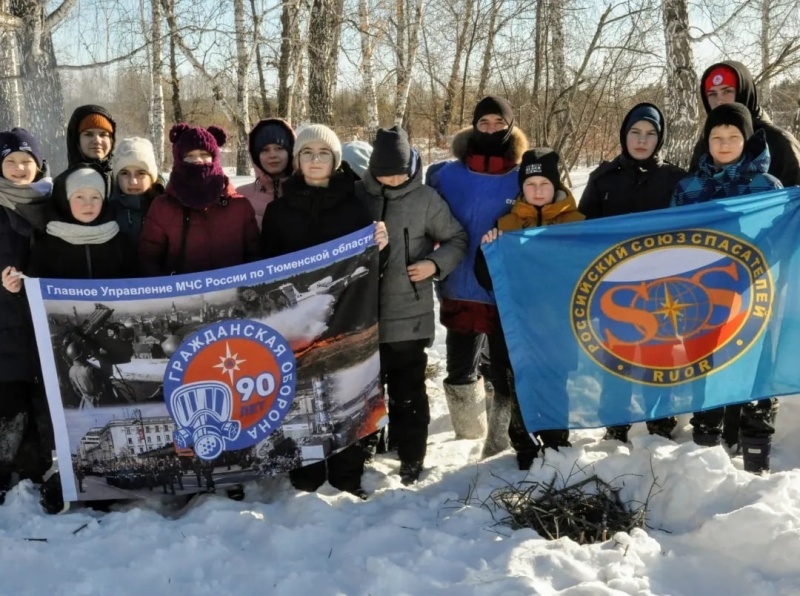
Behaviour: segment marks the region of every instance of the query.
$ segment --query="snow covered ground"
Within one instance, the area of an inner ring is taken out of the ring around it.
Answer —
[[[518,471],[511,451],[481,462],[479,441],[454,440],[441,387],[442,374],[429,383],[432,417],[429,453],[422,481],[409,489],[398,482],[399,463],[392,454],[379,456],[364,475],[364,486],[372,494],[366,503],[325,486],[315,495],[295,492],[285,477],[249,485],[242,503],[213,495],[200,496],[181,512],[156,502],[117,506],[110,514],[75,508],[65,515],[49,516],[40,511],[36,489],[27,482],[12,490],[0,512],[0,594],[30,595],[154,594],[397,595],[511,595],[545,594],[800,595],[800,434],[792,431],[800,422],[800,399],[788,398],[782,401],[770,475],[761,478],[743,472],[741,457],[732,458],[721,448],[701,448],[693,444],[685,416],[673,441],[647,435],[642,424],[634,427],[631,444],[600,441],[601,430],[572,431],[573,446],[536,461],[529,473]],[[645,501],[655,479],[658,487],[649,502],[648,529],[617,535],[604,544],[582,547],[567,539],[547,541],[531,530],[513,531],[495,521],[504,515],[482,504],[495,488],[522,481],[549,481],[554,475],[575,480],[591,473],[621,488],[624,501]],[[444,332],[440,327],[429,360],[444,369]]]

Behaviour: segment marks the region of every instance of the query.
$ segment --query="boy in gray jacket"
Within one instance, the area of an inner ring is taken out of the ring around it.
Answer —
[[[356,184],[356,194],[367,206],[375,220],[385,222],[390,240],[390,253],[380,281],[379,333],[382,382],[387,386],[391,435],[401,461],[400,476],[403,484],[410,485],[418,480],[423,468],[430,416],[425,380],[427,357],[425,349],[431,345],[434,337],[433,280],[446,277],[464,256],[468,245],[467,233],[452,215],[448,206],[435,190],[423,184],[422,164],[418,153],[410,147],[407,134],[401,127],[378,130],[367,170],[361,182]]]

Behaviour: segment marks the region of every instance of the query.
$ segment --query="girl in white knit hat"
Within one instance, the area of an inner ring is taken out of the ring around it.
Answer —
[[[121,232],[133,241],[134,245],[138,244],[144,218],[154,198],[164,192],[164,184],[159,175],[153,147],[148,139],[137,137],[122,139],[116,147],[112,163],[113,181],[109,203]]]

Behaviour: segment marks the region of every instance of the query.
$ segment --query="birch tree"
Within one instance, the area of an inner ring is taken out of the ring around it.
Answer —
[[[664,147],[667,159],[679,166],[688,167],[697,137],[698,125],[697,73],[695,68],[691,37],[689,33],[688,0],[664,0],[662,4],[662,13],[666,52],[666,97],[665,116],[671,130]]]
[[[334,124],[333,103],[338,73],[339,43],[342,25],[344,0],[312,0],[309,22],[308,40],[308,59],[311,66],[308,71],[308,96],[309,116],[312,121],[330,126]]]
[[[163,20],[162,9],[160,0],[151,0],[151,23],[150,38],[151,48],[149,52],[151,99],[149,112],[150,128],[150,135],[153,143],[156,162],[160,168],[165,166],[164,144],[165,132],[165,117],[163,87]]]
[[[424,0],[414,0],[413,4],[404,0],[395,0],[395,29],[396,33],[394,42],[395,54],[395,75],[394,126],[406,126],[406,114],[408,98],[418,51],[420,31],[423,25],[424,5]]]
[[[367,121],[365,132],[368,139],[373,139],[379,126],[379,118],[372,56],[374,48],[374,34],[370,25],[370,10],[366,0],[358,0],[358,24],[361,46],[361,70],[367,110]]]
[[[19,68],[17,53],[16,32],[18,22],[11,20],[6,27],[0,21],[0,123],[4,123],[9,128],[20,125],[22,121],[20,82],[17,76]],[[5,15],[7,19],[9,14],[8,0],[0,0],[0,15]]]

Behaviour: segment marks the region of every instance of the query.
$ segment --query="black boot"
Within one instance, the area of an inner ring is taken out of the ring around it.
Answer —
[[[532,464],[538,453],[538,448],[534,450],[519,451],[516,455],[519,470],[525,471],[529,470]]]
[[[749,437],[741,436],[741,442],[745,471],[757,474],[762,474],[769,471],[770,467],[771,436],[757,437]]]
[[[628,443],[628,432],[630,428],[630,425],[621,425],[617,426],[612,426],[607,428],[606,433],[603,438],[603,440],[617,440],[624,443]]]
[[[712,447],[720,445],[721,439],[721,429],[717,427],[711,427],[700,424],[693,427],[693,440],[697,445],[707,447]]]
[[[648,421],[646,424],[649,434],[661,436],[671,440],[672,436],[672,433],[677,425],[677,418],[673,416],[671,417],[664,418]]]
[[[415,461],[413,462],[401,462],[400,470],[399,473],[402,485],[408,486],[416,483],[419,479],[423,469],[423,462],[419,461]]]

